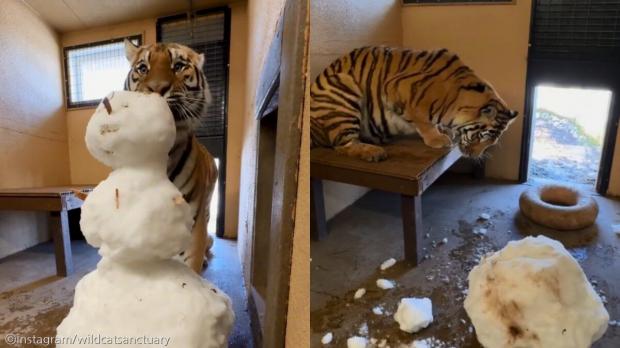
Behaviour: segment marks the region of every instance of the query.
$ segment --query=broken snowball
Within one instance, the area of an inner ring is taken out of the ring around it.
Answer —
[[[366,338],[358,336],[354,336],[347,339],[347,348],[366,348],[368,344],[368,340]]]
[[[475,228],[473,232],[475,233],[473,234],[480,235],[486,235],[487,233],[487,229],[485,228]]]
[[[364,296],[366,292],[365,288],[360,288],[355,292],[354,297],[355,300],[359,299]]]
[[[380,266],[380,268],[382,271],[387,269],[393,266],[396,262],[397,261],[393,258],[391,258],[383,262]]]
[[[379,306],[377,306],[372,309],[372,310],[374,314],[379,315],[383,315],[383,308]]]
[[[607,328],[609,316],[599,296],[591,286],[578,263],[559,242],[540,235],[510,242],[501,250],[484,258],[469,274],[469,290],[464,306],[475,328],[478,340],[484,347],[514,347],[579,348],[588,347],[603,335]]]
[[[479,219],[484,220],[489,220],[491,216],[487,213],[482,213],[481,215],[480,213]]]
[[[322,337],[321,342],[321,343],[325,345],[330,344],[333,338],[333,334],[330,332],[328,332]]]
[[[399,324],[401,330],[409,333],[413,333],[425,328],[433,321],[432,308],[432,303],[430,299],[426,298],[403,298],[400,302],[396,313],[395,313],[394,318]]]
[[[379,288],[386,290],[386,289],[390,289],[394,288],[394,284],[392,281],[385,279],[377,279],[376,284]]]

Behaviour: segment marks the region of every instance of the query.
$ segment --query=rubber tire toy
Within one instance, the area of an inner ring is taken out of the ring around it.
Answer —
[[[540,225],[559,230],[572,230],[581,229],[592,225],[595,221],[597,217],[599,209],[596,201],[591,196],[573,188],[561,185],[552,184],[535,187],[526,190],[520,195],[519,203],[522,214]]]

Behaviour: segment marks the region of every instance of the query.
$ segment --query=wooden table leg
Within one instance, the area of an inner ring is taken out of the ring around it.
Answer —
[[[403,194],[401,197],[401,209],[404,237],[404,243],[405,259],[415,265],[421,262],[422,254],[422,236],[423,232],[421,204],[421,196],[411,196]]]
[[[322,180],[311,178],[311,214],[310,218],[311,224],[311,236],[313,240],[321,240],[328,236],[325,212],[323,189]]]
[[[63,277],[71,275],[74,271],[73,266],[71,246],[68,212],[65,210],[58,212],[51,212],[51,219],[52,235],[54,243],[56,264],[57,275]]]

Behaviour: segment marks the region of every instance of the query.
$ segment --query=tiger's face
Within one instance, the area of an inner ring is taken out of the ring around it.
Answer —
[[[125,48],[126,56],[131,65],[131,69],[128,74],[124,86],[125,90],[157,93],[163,96],[167,102],[174,116],[176,122],[184,122],[192,126],[197,125],[211,101],[211,96],[206,78],[203,71],[204,55],[196,52],[187,46],[171,43],[160,43],[138,47],[134,45],[129,40],[125,40]]]
[[[455,103],[453,111],[455,115],[451,134],[458,139],[458,144],[461,151],[465,156],[476,158],[480,157],[488,147],[496,144],[500,136],[514,120],[519,113],[508,108],[506,104],[497,94],[493,87],[487,83],[477,79],[461,86],[459,95]]]

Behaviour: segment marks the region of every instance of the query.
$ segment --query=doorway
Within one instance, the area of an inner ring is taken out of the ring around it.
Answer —
[[[217,7],[219,8],[204,9],[157,19],[156,28],[157,42],[174,42],[186,45],[198,52],[205,54],[206,60],[203,68],[207,79],[212,97],[212,101],[196,130],[196,136],[215,159],[219,174],[210,207],[210,219],[207,229],[208,233],[223,237],[224,233],[226,178],[227,114],[230,36],[231,16],[229,7]]]
[[[539,178],[585,185],[596,190],[600,195],[606,195],[609,184],[613,155],[620,114],[620,2],[608,2],[537,0],[532,2],[532,15],[529,42],[525,108],[519,179],[523,182]]]
[[[581,185],[594,189],[599,173],[602,150],[609,116],[612,94],[610,90],[601,89],[575,88],[542,84],[535,87],[534,92],[531,157],[527,175],[533,180],[549,180]]]

